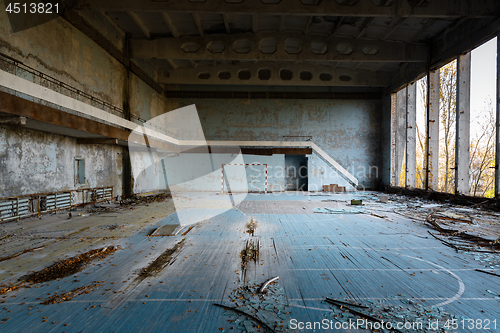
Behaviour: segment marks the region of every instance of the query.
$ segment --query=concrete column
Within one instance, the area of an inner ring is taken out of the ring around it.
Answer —
[[[456,141],[455,164],[455,194],[469,195],[469,178],[470,124],[470,88],[471,66],[471,53],[458,56],[457,69],[457,90],[456,113]]]
[[[411,188],[415,188],[416,182],[416,106],[417,88],[417,84],[413,83],[407,87],[406,126],[406,179],[405,186]]]
[[[399,186],[401,170],[405,156],[406,136],[406,110],[407,90],[408,89],[404,88],[397,92],[396,99],[397,106],[396,115],[396,127],[395,158],[395,168],[394,172],[395,176],[395,181],[394,185]]]
[[[497,36],[497,81],[496,86],[497,84],[496,103],[496,144],[495,167],[495,197],[500,199],[500,32]]]
[[[427,148],[426,157],[426,184],[425,189],[430,190],[437,191],[439,182],[439,118],[440,82],[440,69],[429,72],[427,84],[428,93],[427,110],[427,127],[426,150]]]

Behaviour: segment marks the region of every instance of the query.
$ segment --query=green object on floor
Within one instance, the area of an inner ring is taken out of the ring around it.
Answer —
[[[362,200],[357,200],[353,199],[352,201],[351,199],[351,205],[362,205]]]

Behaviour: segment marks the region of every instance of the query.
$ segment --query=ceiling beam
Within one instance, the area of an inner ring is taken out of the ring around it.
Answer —
[[[181,35],[180,34],[175,26],[172,21],[171,18],[168,13],[162,12],[161,15],[164,21],[168,28],[171,32],[174,37],[177,38]]]
[[[285,15],[281,15],[280,17],[279,30],[281,32],[283,32],[285,27],[285,21],[286,17]]]
[[[404,17],[400,17],[387,31],[381,38],[383,40],[389,39],[387,38],[402,24],[405,19]]]
[[[436,19],[429,19],[427,23],[422,26],[415,35],[411,36],[412,37],[408,39],[407,42],[411,42],[415,40],[428,29],[438,20]]]
[[[308,34],[312,26],[313,18],[313,16],[309,16],[308,20],[307,21],[304,29],[304,33],[307,34]]]
[[[136,39],[131,41],[132,56],[136,58],[181,59],[216,60],[245,60],[300,61],[352,61],[375,62],[426,62],[428,58],[428,49],[426,45],[418,44],[408,44],[384,41],[336,37],[312,36],[296,33],[278,33],[263,32],[254,34],[242,34],[194,37],[184,37],[179,39],[171,38],[160,38],[152,40],[146,40]],[[259,51],[258,42],[264,38],[275,38],[277,50],[274,54],[264,54]],[[285,51],[285,41],[290,38],[296,39],[302,47],[302,51],[298,54],[290,54]],[[248,40],[251,50],[247,53],[237,53],[232,47],[238,40]],[[315,54],[310,50],[313,42],[322,43],[328,46],[325,54]],[[207,47],[212,42],[222,42],[226,48],[220,53],[211,53]],[[198,51],[190,53],[184,52],[182,47],[192,43],[198,45]],[[349,45],[352,49],[352,53],[346,55],[338,52],[339,45]],[[377,50],[376,54],[364,54],[369,49]]]
[[[370,0],[359,0],[355,5],[342,5],[335,1],[323,1],[317,5],[305,5],[298,1],[282,1],[278,4],[265,4],[258,0],[245,0],[240,3],[229,3],[224,0],[207,0],[203,2],[192,2],[184,0],[154,1],[120,0],[78,0],[76,8],[89,7],[94,9],[114,11],[159,12],[220,13],[259,14],[288,15],[335,16],[376,17],[386,16],[409,17],[449,18],[468,17],[492,17],[500,14],[500,2],[496,0],[445,0],[433,1],[422,7],[410,5],[407,0],[394,0],[392,4],[387,6],[377,6]]]
[[[367,27],[374,21],[374,17],[368,17],[370,18],[366,18],[364,22],[360,28],[358,35],[355,37],[358,39],[362,37],[365,32]]]
[[[127,13],[132,20],[137,26],[145,36],[148,39],[150,39],[150,34],[149,30],[144,24],[140,18],[137,14],[131,11],[127,11]]]
[[[353,70],[349,68],[334,68],[331,66],[318,66],[313,63],[307,64],[303,63],[299,64],[295,64],[284,62],[263,62],[255,64],[251,63],[229,64],[220,64],[214,67],[210,66],[198,66],[197,68],[183,67],[175,70],[167,69],[159,69],[158,76],[160,84],[188,84],[221,85],[278,85],[282,86],[286,85],[291,86],[352,86],[375,87],[387,87],[391,81],[390,72],[374,72],[370,70]],[[268,80],[261,80],[258,75],[258,71],[262,69],[270,70],[271,75]],[[291,71],[292,76],[287,79],[282,79],[279,72],[283,69]],[[301,72],[309,72],[304,74],[301,79]],[[219,78],[220,73],[224,79]],[[238,77],[239,73],[244,79]],[[244,76],[242,71],[245,71]]]
[[[104,11],[100,11],[100,12],[114,27],[117,31],[119,31],[122,36],[125,36],[125,32],[123,30],[108,14]]]
[[[175,62],[173,59],[167,59],[167,61],[169,64],[173,69],[177,69],[179,67]]]
[[[228,17],[228,14],[222,14],[224,24],[226,32],[226,34],[230,34],[231,33],[230,28]]]
[[[255,33],[259,32],[258,31],[258,19],[257,15],[252,15],[252,31]]]
[[[201,37],[202,36],[204,35],[204,31],[202,25],[201,20],[198,13],[193,13],[192,16],[198,31]]]
[[[332,36],[334,35],[341,26],[344,19],[344,17],[339,17],[335,23],[333,25],[332,30],[331,30],[329,35]]]

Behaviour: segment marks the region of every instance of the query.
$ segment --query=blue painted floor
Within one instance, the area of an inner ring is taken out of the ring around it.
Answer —
[[[474,254],[458,252],[429,236],[427,226],[388,211],[383,218],[367,214],[317,214],[309,211],[310,206],[322,207],[321,196],[309,196],[299,193],[292,195],[267,195],[249,194],[244,202],[259,201],[264,205],[271,201],[284,201],[282,205],[265,208],[266,214],[259,213],[258,205],[251,212],[235,208],[228,210],[197,225],[186,234],[181,233],[171,237],[148,237],[148,231],[160,225],[154,221],[127,237],[108,241],[122,248],[102,261],[98,261],[73,276],[9,292],[0,298],[0,332],[231,332],[252,331],[242,324],[229,321],[232,317],[222,308],[214,306],[214,302],[234,306],[231,297],[234,290],[248,284],[258,284],[279,275],[279,286],[284,291],[286,307],[290,309],[285,318],[301,321],[320,321],[332,314],[332,307],[323,301],[326,296],[365,304],[382,303],[391,306],[402,305],[406,299],[427,306],[437,306],[456,318],[496,320],[500,332],[500,296],[500,277],[476,272],[490,264],[476,260]],[[167,266],[156,275],[139,281],[138,273],[167,249],[171,248],[183,239],[185,243]],[[67,302],[45,305],[39,303],[55,293],[67,292],[93,283],[100,284],[94,290],[77,296]],[[250,264],[242,271],[240,253],[249,239],[260,241],[259,261]],[[287,213],[286,201],[304,203],[304,213]],[[244,231],[252,216],[258,223],[253,237]],[[15,265],[15,258],[0,264],[4,271]],[[495,330],[464,329],[456,332],[495,332]],[[124,213],[116,212],[117,220]],[[28,252],[22,256],[36,255]]]

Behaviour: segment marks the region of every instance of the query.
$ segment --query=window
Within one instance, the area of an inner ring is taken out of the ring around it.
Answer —
[[[85,160],[80,158],[75,158],[75,184],[85,184]]]

